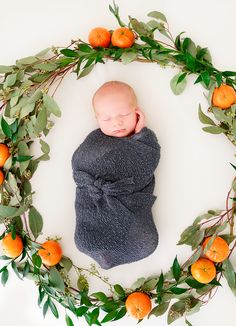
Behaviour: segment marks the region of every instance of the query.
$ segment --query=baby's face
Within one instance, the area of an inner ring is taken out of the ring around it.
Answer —
[[[119,137],[123,137],[127,136],[133,132],[137,123],[136,104],[135,100],[129,93],[123,92],[118,92],[114,93],[103,95],[97,98],[94,104],[95,113],[99,126],[103,133],[109,136]]]

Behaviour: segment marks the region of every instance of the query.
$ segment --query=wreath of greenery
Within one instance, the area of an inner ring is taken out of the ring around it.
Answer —
[[[67,48],[54,47],[48,48],[35,55],[20,59],[12,66],[0,66],[0,104],[1,115],[0,142],[8,145],[11,154],[3,166],[4,180],[1,189],[0,222],[5,228],[0,240],[10,231],[13,238],[18,234],[23,238],[24,248],[22,254],[14,260],[6,256],[0,256],[7,264],[0,269],[2,285],[5,285],[8,279],[10,266],[20,279],[26,277],[34,280],[38,290],[38,305],[43,308],[44,317],[50,309],[57,319],[59,315],[55,302],[59,303],[72,313],[75,318],[84,317],[89,325],[100,325],[106,322],[121,319],[126,313],[125,300],[130,293],[138,291],[147,293],[152,300],[153,307],[147,318],[153,315],[157,317],[167,312],[167,320],[168,324],[183,316],[187,325],[191,325],[186,316],[196,312],[212,298],[220,285],[221,277],[225,277],[232,291],[236,296],[236,274],[229,258],[236,245],[236,237],[233,233],[236,195],[236,178],[234,178],[226,199],[226,210],[209,210],[195,219],[192,225],[186,228],[181,235],[178,245],[183,244],[191,246],[193,253],[181,266],[176,256],[170,269],[167,273],[145,278],[140,278],[129,288],[124,288],[119,284],[113,285],[98,272],[94,264],[88,269],[75,266],[70,258],[64,256],[58,265],[49,268],[43,264],[37,250],[42,247],[36,240],[42,232],[43,220],[41,215],[32,203],[33,192],[31,188],[30,180],[35,172],[40,161],[49,159],[50,146],[42,139],[42,132],[46,137],[54,123],[49,119],[51,114],[57,117],[61,117],[61,112],[53,97],[66,74],[70,72],[76,73],[78,79],[88,75],[97,63],[105,63],[105,60],[120,61],[125,65],[133,61],[146,62],[154,62],[163,67],[172,67],[179,68],[179,73],[172,78],[170,85],[173,92],[178,96],[185,88],[188,76],[192,74],[198,75],[194,84],[200,83],[208,92],[207,98],[209,103],[208,112],[214,116],[215,120],[204,114],[199,104],[199,120],[206,125],[202,130],[215,134],[223,133],[233,145],[236,145],[236,103],[224,111],[212,105],[211,99],[214,88],[224,83],[236,88],[236,71],[219,71],[213,66],[209,50],[195,45],[190,38],[182,36],[183,32],[174,39],[170,32],[166,18],[162,13],[154,11],[146,15],[152,19],[145,23],[129,16],[128,25],[121,21],[118,7],[114,2],[108,8],[116,18],[120,26],[126,26],[134,32],[136,39],[132,47],[123,49],[111,45],[107,48],[94,48],[80,39],[72,41]],[[200,283],[191,276],[190,267],[200,256],[204,254],[219,233],[231,247],[229,257],[221,263],[215,263],[217,272],[215,279],[207,284]],[[96,276],[107,285],[110,291],[110,297],[101,291],[90,294],[86,274]],[[36,159],[30,155],[30,146],[37,138],[40,142],[42,155]],[[72,285],[68,274],[73,268],[78,275],[77,285]],[[170,43],[163,42],[153,37],[156,32],[164,35]],[[212,239],[203,251],[202,242],[206,236],[212,236]],[[65,319],[68,326],[74,325],[71,317],[66,312]],[[102,310],[107,314],[100,320],[99,315]],[[229,232],[221,234],[227,227]],[[55,87],[53,94],[48,93]]]

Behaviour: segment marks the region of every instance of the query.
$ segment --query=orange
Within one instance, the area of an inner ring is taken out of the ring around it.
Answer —
[[[132,46],[134,42],[135,38],[134,33],[129,29],[125,27],[123,27],[116,29],[112,34],[111,41],[113,46],[116,46],[122,48],[128,48]]]
[[[2,143],[0,145],[0,167],[3,167],[6,161],[10,155],[9,149],[8,146]]]
[[[210,260],[206,258],[199,258],[196,262],[191,265],[191,273],[194,279],[196,279],[198,282],[203,283],[205,284],[210,282],[215,278],[216,274],[216,269],[214,263]]]
[[[92,47],[99,47],[97,46],[104,47],[108,47],[110,43],[111,38],[111,34],[110,33],[106,28],[100,27],[96,27],[90,31],[88,38],[89,42]]]
[[[221,84],[220,87],[214,89],[212,97],[212,103],[213,105],[222,109],[226,109],[236,102],[236,93],[233,87],[230,86],[226,84]]]
[[[20,236],[16,235],[16,237],[13,241],[12,237],[12,233],[8,233],[3,239],[2,241],[2,245],[3,251],[5,255],[11,258],[15,258],[19,256],[22,253],[23,249],[23,242]]]
[[[42,263],[48,266],[53,266],[57,264],[61,260],[62,256],[62,250],[60,245],[57,241],[51,240],[50,240],[43,243],[42,246],[45,249],[39,249],[38,254],[41,258],[42,259]]]
[[[206,252],[205,255],[207,258],[215,262],[221,262],[227,258],[229,254],[229,247],[226,241],[222,238],[218,236],[219,237],[216,237],[211,246]],[[212,237],[208,237],[204,240],[203,245],[203,250],[207,244],[211,238]]]
[[[3,182],[5,177],[4,178],[4,174],[2,170],[0,170],[0,186]]]
[[[125,303],[126,309],[130,316],[131,316],[137,319],[143,319],[151,310],[152,306],[150,297],[146,294],[141,292],[132,292],[127,298]]]

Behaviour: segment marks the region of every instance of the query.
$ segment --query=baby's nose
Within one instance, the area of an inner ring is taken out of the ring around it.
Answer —
[[[115,125],[113,126],[118,126],[122,125],[122,119],[120,118],[116,119],[115,119],[113,123]]]

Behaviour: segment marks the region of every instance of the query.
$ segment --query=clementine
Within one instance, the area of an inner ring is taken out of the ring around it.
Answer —
[[[104,47],[108,47],[110,43],[111,38],[111,34],[110,33],[106,28],[100,27],[96,27],[90,31],[88,38],[89,42],[92,47],[99,47],[97,46]]]
[[[227,258],[229,254],[229,247],[227,243],[224,239],[219,236],[217,237],[216,237],[209,249],[206,251],[205,256],[209,259],[215,262],[221,262]],[[203,249],[204,249],[211,238],[212,237],[208,237],[204,240],[203,245]]]
[[[23,249],[23,242],[20,236],[18,235],[17,234],[14,240],[12,237],[12,233],[8,233],[3,239],[2,241],[2,245],[3,251],[5,255],[11,258],[15,258],[19,256],[22,253]]]
[[[0,186],[3,182],[5,177],[4,178],[4,174],[2,170],[0,168]]]
[[[0,145],[0,167],[3,167],[6,161],[10,155],[9,149],[8,146],[2,143]]]
[[[39,249],[38,254],[41,258],[42,259],[42,263],[48,266],[53,266],[57,264],[61,260],[62,256],[62,250],[60,244],[56,241],[52,240],[48,240],[42,244],[43,249]]]
[[[122,48],[128,48],[132,46],[134,42],[135,38],[134,33],[129,29],[125,27],[123,27],[116,29],[112,34],[111,41],[113,46],[116,46]]]
[[[125,304],[127,312],[133,317],[137,319],[143,319],[151,310],[152,306],[150,297],[146,294],[142,292],[134,292],[127,296],[127,298]]]
[[[216,269],[214,263],[210,260],[206,258],[202,258],[201,256],[196,262],[191,265],[191,273],[194,279],[196,279],[198,282],[206,284],[210,282],[215,278],[216,274]]]
[[[236,102],[236,93],[233,87],[226,84],[221,84],[220,87],[216,87],[213,92],[212,97],[212,103],[213,105],[222,109],[226,109]]]

